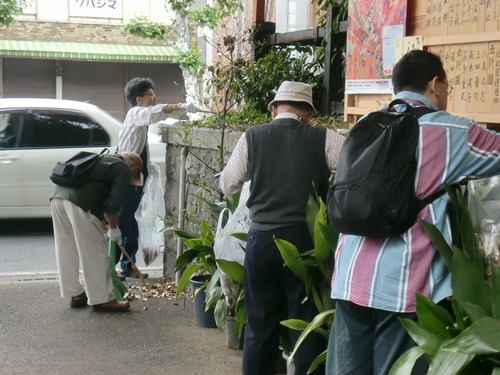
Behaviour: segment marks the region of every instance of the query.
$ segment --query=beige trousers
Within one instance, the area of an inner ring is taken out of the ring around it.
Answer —
[[[61,294],[61,298],[70,298],[80,294],[85,290],[87,294],[89,305],[105,303],[114,299],[113,292],[113,286],[110,274],[110,261],[108,253],[108,245],[100,221],[91,212],[86,212],[66,199],[51,199],[51,207],[54,231],[56,260]],[[82,270],[84,286],[80,283],[79,274],[80,266]]]

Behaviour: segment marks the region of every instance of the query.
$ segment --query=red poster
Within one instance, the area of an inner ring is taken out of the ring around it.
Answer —
[[[349,13],[346,55],[346,93],[392,93],[392,88],[390,80],[393,64],[395,38],[405,36],[407,5],[407,0],[349,0]]]

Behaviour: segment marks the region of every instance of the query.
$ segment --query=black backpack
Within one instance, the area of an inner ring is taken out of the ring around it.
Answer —
[[[444,193],[440,191],[422,201],[415,197],[415,182],[417,162],[416,151],[419,135],[418,117],[435,110],[425,107],[413,108],[403,100],[397,99],[390,103],[388,108],[370,113],[358,121],[349,132],[340,152],[334,184],[328,191],[327,200],[327,209],[331,223],[337,231],[347,234],[374,237],[386,237],[405,232],[415,223],[418,214],[423,207]]]
[[[109,149],[105,148],[99,154],[90,152],[82,151],[78,153],[66,161],[64,162],[58,162],[54,167],[50,176],[51,181],[56,184],[61,186],[72,187],[80,186],[90,181],[90,172],[95,164],[100,158],[109,153]]]

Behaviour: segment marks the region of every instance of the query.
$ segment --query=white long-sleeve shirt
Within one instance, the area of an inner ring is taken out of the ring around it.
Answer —
[[[147,167],[150,173],[150,157],[149,148],[147,144],[147,138],[148,126],[168,117],[168,115],[162,110],[167,104],[155,104],[157,105],[146,107],[134,106],[128,112],[119,133],[118,152],[133,152],[140,155],[144,148],[147,147],[148,160],[143,160],[143,162]]]

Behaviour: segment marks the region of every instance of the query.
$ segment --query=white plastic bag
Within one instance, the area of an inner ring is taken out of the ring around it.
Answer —
[[[244,262],[246,242],[238,239],[230,234],[233,233],[248,233],[250,222],[249,215],[249,211],[246,204],[249,194],[249,181],[243,185],[238,205],[232,214],[228,208],[223,209],[219,216],[216,234],[214,241],[214,252],[217,259],[223,259],[232,261],[236,261],[242,265]],[[233,307],[237,300],[239,291],[242,286],[231,279],[220,269],[220,275],[221,287],[229,307]],[[226,225],[222,228],[222,224],[225,214],[229,215]]]
[[[246,242],[239,240],[235,237],[230,235],[232,233],[247,233],[249,228],[250,221],[249,216],[249,211],[246,204],[249,194],[249,182],[246,182],[243,186],[238,205],[232,214],[228,208],[222,210],[219,216],[218,225],[214,242],[214,252],[217,259],[222,259],[238,261],[243,266]],[[223,216],[228,213],[229,217],[225,226],[222,227]]]
[[[500,176],[494,176],[494,177],[469,181],[468,183],[469,197],[468,207],[476,234],[479,246],[483,252],[487,260],[492,262],[497,265],[500,265]]]
[[[165,226],[164,220],[165,216],[165,210],[164,193],[161,181],[161,173],[158,165],[151,163],[151,168],[143,190],[143,195],[138,208],[134,214],[138,224],[139,236],[139,250],[142,251],[144,260],[146,266],[153,262],[164,249],[164,234],[163,230]]]

